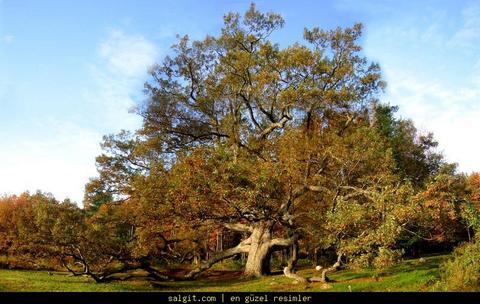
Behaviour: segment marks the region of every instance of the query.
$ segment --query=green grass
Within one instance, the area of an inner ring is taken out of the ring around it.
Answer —
[[[358,271],[346,270],[340,271],[330,276],[333,281],[327,285],[320,283],[312,283],[307,285],[299,284],[294,284],[292,280],[285,277],[280,273],[270,276],[257,279],[248,279],[236,276],[237,272],[227,272],[219,270],[214,270],[208,278],[201,278],[195,281],[168,282],[152,285],[149,281],[137,279],[139,280],[101,284],[94,283],[92,279],[85,277],[74,277],[62,272],[55,272],[50,276],[48,272],[40,271],[0,270],[0,291],[100,291],[104,292],[115,291],[246,291],[364,291],[434,291],[435,282],[439,279],[439,265],[450,256],[446,255],[428,256],[423,262],[417,259],[406,260],[381,272],[370,269]],[[307,277],[318,276],[318,272],[312,269],[307,268],[299,271],[299,274]]]
[[[345,291],[349,289],[348,286],[350,285],[352,291],[434,291],[436,282],[440,279],[439,265],[449,257],[446,254],[441,256],[433,256],[425,258],[424,263],[417,259],[406,260],[379,273],[372,270],[365,270],[361,272],[352,272],[346,271],[340,272],[331,276],[337,283],[332,284],[332,290]]]
[[[141,280],[124,282],[115,282],[104,284],[97,284],[91,278],[81,276],[73,277],[67,273],[61,272],[52,272],[52,276],[45,271],[11,270],[0,270],[0,291],[50,291],[54,292],[61,291],[73,292],[80,291],[84,291],[95,292],[100,291],[104,292],[115,291],[144,291],[153,290],[149,283]]]

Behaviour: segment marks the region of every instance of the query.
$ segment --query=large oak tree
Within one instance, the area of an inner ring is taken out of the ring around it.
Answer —
[[[238,244],[217,253],[186,275],[193,278],[217,262],[239,254],[247,254],[245,274],[259,276],[270,272],[270,256],[275,250],[290,248],[292,258],[284,272],[292,277],[299,245],[306,243],[334,251],[338,257],[334,269],[341,262],[369,252],[384,252],[394,246],[396,233],[406,219],[400,214],[408,205],[407,194],[410,188],[402,183],[409,179],[420,184],[436,167],[437,158],[427,158],[434,144],[428,136],[424,145],[415,143],[417,130],[393,118],[391,108],[378,106],[377,98],[384,86],[378,65],[363,57],[358,43],[363,25],[325,31],[318,28],[304,29],[304,43],[296,43],[284,48],[270,41],[270,35],[283,26],[284,21],[279,14],[258,12],[253,4],[243,17],[236,13],[226,14],[221,34],[192,42],[188,36],[182,37],[162,63],[151,68],[151,79],[145,86],[147,100],[137,111],[143,118],[143,126],[134,134],[123,133],[105,138],[104,145],[106,152],[97,159],[100,176],[87,185],[86,204],[94,209],[103,203],[127,202],[139,206],[130,210],[142,210],[138,232],[152,239],[156,235],[176,245],[168,248],[186,250],[181,242],[188,242],[196,251],[205,240],[208,229],[227,229],[240,236]],[[141,247],[150,260],[157,252],[145,242]],[[404,143],[410,143],[411,148],[402,149]],[[415,167],[423,170],[417,177]],[[391,232],[392,238],[381,237]]]

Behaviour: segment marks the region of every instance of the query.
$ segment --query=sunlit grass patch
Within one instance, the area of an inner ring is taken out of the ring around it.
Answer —
[[[91,278],[80,276],[73,277],[64,272],[31,271],[21,270],[0,270],[0,291],[88,291],[92,292],[129,291],[250,291],[366,291],[434,291],[435,282],[440,278],[439,266],[449,255],[439,255],[418,259],[411,259],[403,261],[382,271],[367,269],[357,271],[353,270],[342,270],[329,276],[332,281],[327,284],[313,283],[306,285],[296,283],[278,271],[273,275],[255,279],[242,277],[239,271],[220,270],[214,269],[197,280],[193,281],[163,282],[153,284],[147,280],[137,279],[126,281],[97,284]],[[319,276],[319,272],[308,267],[299,270],[299,274],[308,277]]]

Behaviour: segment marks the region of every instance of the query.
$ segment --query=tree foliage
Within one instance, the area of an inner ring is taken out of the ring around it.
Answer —
[[[246,255],[244,274],[258,276],[269,273],[272,256],[275,251],[288,249],[290,258],[284,271],[287,276],[305,281],[295,274],[295,264],[301,250],[331,252],[336,262],[322,273],[321,281],[327,280],[327,273],[343,265],[385,267],[416,246],[451,246],[473,238],[478,229],[479,185],[478,173],[467,177],[456,173],[454,165],[446,163],[435,149],[437,145],[432,134],[421,134],[411,121],[394,117],[398,108],[380,102],[379,98],[385,85],[378,64],[369,62],[363,55],[358,41],[362,32],[362,24],[354,24],[351,28],[324,30],[317,28],[305,29],[302,41],[283,48],[270,40],[271,33],[282,28],[284,21],[279,14],[259,12],[253,4],[242,17],[239,13],[226,14],[220,34],[193,41],[187,36],[181,37],[164,61],[152,67],[150,80],[145,85],[146,100],[136,111],[144,120],[139,130],[105,136],[102,143],[103,153],[95,159],[99,175],[86,184],[83,210],[68,202],[60,203],[42,194],[5,198],[0,205],[0,252],[21,251],[24,246],[40,246],[75,275],[88,274],[99,283],[115,279],[118,273],[141,269],[154,279],[171,279],[163,270],[171,264],[186,263],[192,266],[183,278],[194,278],[222,259]],[[212,249],[212,238],[227,234],[229,241]]]
[[[186,36],[182,37],[162,63],[151,69],[151,81],[144,86],[148,99],[137,111],[144,118],[143,127],[128,139],[125,133],[105,138],[104,145],[107,153],[97,159],[100,175],[87,186],[87,197],[142,203],[161,211],[154,226],[168,234],[177,228],[186,237],[175,245],[188,241],[199,250],[205,241],[204,233],[194,233],[214,229],[228,229],[244,236],[238,244],[208,261],[189,275],[193,277],[217,261],[241,253],[249,254],[245,273],[256,275],[267,274],[272,251],[307,244],[334,251],[347,262],[369,253],[371,263],[379,252],[398,250],[398,239],[409,221],[406,210],[413,210],[411,184],[419,187],[438,171],[442,158],[432,150],[436,145],[431,135],[420,136],[411,122],[394,118],[395,107],[379,104],[377,99],[384,86],[378,65],[362,57],[358,42],[362,29],[361,23],[345,29],[323,30],[316,28],[304,30],[304,44],[298,43],[283,48],[269,40],[270,33],[283,27],[284,20],[275,13],[260,13],[253,4],[243,17],[236,13],[227,14],[224,19],[225,24],[219,36],[192,41]],[[153,187],[158,181],[157,171],[162,171],[161,188]]]

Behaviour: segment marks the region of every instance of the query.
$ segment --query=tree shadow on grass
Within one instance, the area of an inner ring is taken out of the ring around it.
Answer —
[[[255,280],[251,278],[247,278],[242,276],[242,271],[214,270],[212,270],[202,274],[198,279],[185,281],[163,282],[152,282],[152,287],[160,289],[179,290],[185,290],[202,288],[230,286],[230,285],[238,283],[242,283]]]
[[[390,275],[400,273],[412,272],[417,271],[426,271],[431,270],[438,269],[442,263],[448,259],[448,256],[442,255],[443,256],[426,257],[423,262],[419,259],[414,259],[406,260],[396,265],[394,265],[382,272],[382,275]]]

